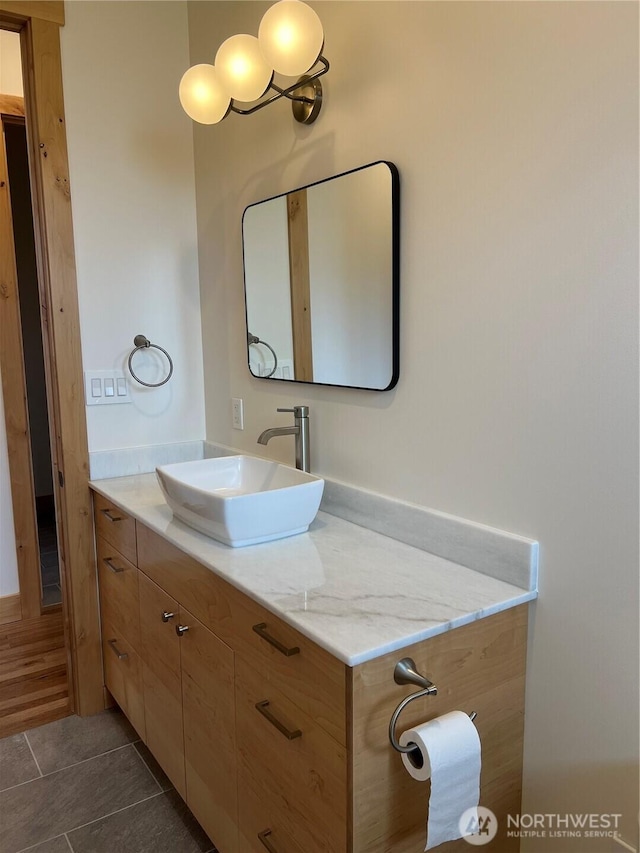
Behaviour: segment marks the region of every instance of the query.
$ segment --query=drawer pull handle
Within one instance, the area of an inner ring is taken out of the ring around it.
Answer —
[[[302,732],[298,729],[292,731],[288,729],[275,717],[267,709],[269,705],[269,700],[263,700],[255,704],[255,708],[275,727],[289,740],[292,740],[302,736]]]
[[[176,633],[179,637],[182,637],[185,633],[189,631],[189,626],[179,625],[177,625],[175,629]]]
[[[286,656],[291,656],[300,653],[300,648],[296,646],[289,648],[273,637],[266,632],[267,624],[263,622],[252,626],[252,630],[274,647],[281,653]]]
[[[125,571],[125,567],[120,567],[113,564],[113,557],[107,557],[103,558],[103,562],[112,572],[116,573],[120,573]]]
[[[118,522],[123,520],[123,516],[113,515],[111,510],[107,508],[108,509],[102,509],[101,512],[110,522]]]
[[[128,659],[128,653],[122,652],[119,651],[116,645],[117,639],[108,640],[108,644],[119,660],[124,660]]]
[[[173,612],[169,612],[165,610],[162,611],[161,618],[163,623],[166,623],[171,619],[175,617],[175,613]]]
[[[273,846],[268,839],[272,832],[271,828],[258,833],[258,839],[267,850],[270,853],[277,853],[276,849]]]

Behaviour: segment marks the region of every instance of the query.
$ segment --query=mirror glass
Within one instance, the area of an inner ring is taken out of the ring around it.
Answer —
[[[243,217],[243,246],[249,370],[256,377],[388,391],[396,385],[399,368],[399,178],[395,165],[381,161],[246,207]]]

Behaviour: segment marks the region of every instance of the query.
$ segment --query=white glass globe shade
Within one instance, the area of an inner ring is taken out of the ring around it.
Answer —
[[[203,124],[214,124],[220,121],[226,116],[230,103],[230,98],[222,86],[216,69],[210,64],[199,64],[192,67],[186,71],[181,80],[179,87],[179,96],[181,104],[186,113],[194,120]]]
[[[277,72],[287,76],[298,76],[309,70],[316,62],[322,50],[324,39],[322,23],[313,9],[299,0],[280,0],[265,13],[260,24],[258,38],[260,48],[265,59]]]
[[[219,74],[222,85],[232,98],[241,101],[252,101],[261,97],[269,86],[273,73],[273,68],[267,64],[260,50],[257,37],[245,34],[238,34],[227,39],[218,49],[215,59],[215,66]]]

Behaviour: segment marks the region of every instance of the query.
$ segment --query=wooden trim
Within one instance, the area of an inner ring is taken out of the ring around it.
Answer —
[[[89,479],[88,445],[85,414],[79,317],[62,81],[59,27],[50,21],[32,18],[22,31],[23,69],[34,205],[37,258],[43,315],[43,336],[49,395],[49,409],[56,427],[52,449],[54,485],[58,510],[61,574],[72,664],[75,710],[82,715],[96,713],[103,708],[102,660]]]
[[[22,618],[21,597],[19,592],[15,594],[0,597],[0,624],[4,624],[21,620]]]
[[[296,381],[313,382],[312,340],[308,227],[307,192],[305,188],[287,194],[287,211],[292,325],[294,365],[294,373]]]
[[[25,378],[18,287],[4,128],[4,121],[0,147],[0,364],[3,368],[2,382],[15,536],[22,616],[27,619],[40,617],[41,599],[38,540]]]
[[[5,94],[0,93],[0,114],[16,116],[25,116],[25,111],[24,98],[21,96]]]
[[[0,4],[0,13],[3,24],[12,24],[19,27],[30,19],[35,18],[55,23],[61,26],[65,24],[64,0],[3,0]]]

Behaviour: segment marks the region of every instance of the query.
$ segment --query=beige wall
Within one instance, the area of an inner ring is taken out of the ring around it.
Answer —
[[[528,676],[524,810],[532,812],[625,812],[623,834],[632,839],[637,833],[638,773],[638,5],[633,3],[319,2],[332,69],[326,78],[324,111],[313,127],[294,126],[288,106],[281,102],[250,118],[229,117],[219,127],[195,127],[197,201],[208,438],[256,453],[259,431],[284,420],[275,407],[297,402],[312,406],[312,470],[347,482],[538,539],[541,545],[540,599],[533,613]],[[401,175],[401,374],[396,390],[387,394],[269,383],[251,378],[246,369],[240,218],[246,204],[380,158],[395,161]],[[265,4],[192,2],[188,5],[192,62],[210,61],[222,39],[236,32],[254,32]],[[607,853],[602,841],[535,839],[525,849]],[[245,431],[231,431],[231,396],[245,400]],[[292,462],[293,444],[281,438],[261,452]]]
[[[83,2],[66,3],[66,24],[61,33],[65,100],[84,369],[124,368],[136,334],[141,333],[170,352],[176,368],[170,383],[155,390],[131,383],[132,404],[87,408],[89,449],[93,451],[196,440],[204,438],[204,404],[191,123],[181,109],[177,95],[177,83],[189,63],[186,5],[180,2]],[[147,378],[157,382],[164,364],[158,359],[158,371]],[[141,374],[145,368],[137,354],[136,367]]]
[[[20,45],[20,34],[7,31],[0,30],[0,93],[12,95],[23,96],[23,88]]]

